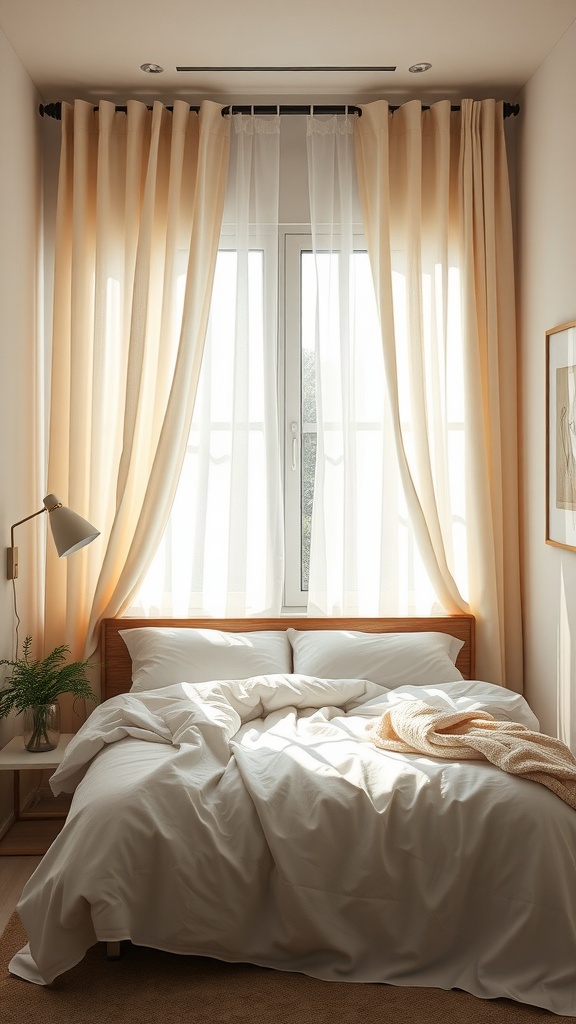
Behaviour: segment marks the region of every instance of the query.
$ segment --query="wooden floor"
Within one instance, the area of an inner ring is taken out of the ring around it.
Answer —
[[[0,856],[0,935],[2,934],[16,906],[23,888],[26,882],[40,862],[41,856]]]

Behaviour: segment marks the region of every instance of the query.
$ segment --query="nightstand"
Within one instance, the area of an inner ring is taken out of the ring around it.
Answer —
[[[20,792],[20,771],[47,771],[56,769],[60,763],[67,746],[74,734],[62,734],[57,747],[53,751],[35,753],[31,753],[25,749],[22,736],[16,736],[0,750],[0,771],[14,771],[14,807],[15,821],[0,841],[0,855],[43,855],[60,830],[69,808],[70,796],[64,795],[43,802],[43,806],[38,805],[32,810],[22,810]]]

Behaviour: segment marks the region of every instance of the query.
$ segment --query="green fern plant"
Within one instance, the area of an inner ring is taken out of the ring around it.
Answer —
[[[31,707],[53,703],[61,693],[71,693],[76,698],[92,700],[97,703],[98,699],[89,684],[85,670],[96,667],[88,661],[78,662],[67,662],[66,657],[71,651],[65,644],[55,648],[43,659],[33,659],[32,654],[32,636],[26,636],[22,649],[22,655],[14,660],[0,659],[0,665],[9,665],[13,669],[0,690],[0,718],[6,717],[12,711],[19,713]]]

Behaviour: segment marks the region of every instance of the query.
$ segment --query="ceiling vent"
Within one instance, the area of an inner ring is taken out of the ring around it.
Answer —
[[[349,72],[364,72],[368,73],[381,72],[393,72],[397,70],[396,66],[176,66],[176,72],[326,72],[344,73]]]

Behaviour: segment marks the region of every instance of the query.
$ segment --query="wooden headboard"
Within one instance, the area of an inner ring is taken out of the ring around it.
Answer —
[[[432,617],[362,618],[327,618],[288,617],[236,619],[117,618],[104,619],[101,628],[101,644],[103,664],[101,701],[127,691],[131,688],[131,660],[126,646],[118,631],[134,628],[157,627],[218,629],[230,632],[249,632],[257,630],[280,630],[291,628],[302,630],[346,629],[368,632],[446,632],[464,642],[455,664],[466,679],[474,678],[475,652],[474,616],[464,614]]]

